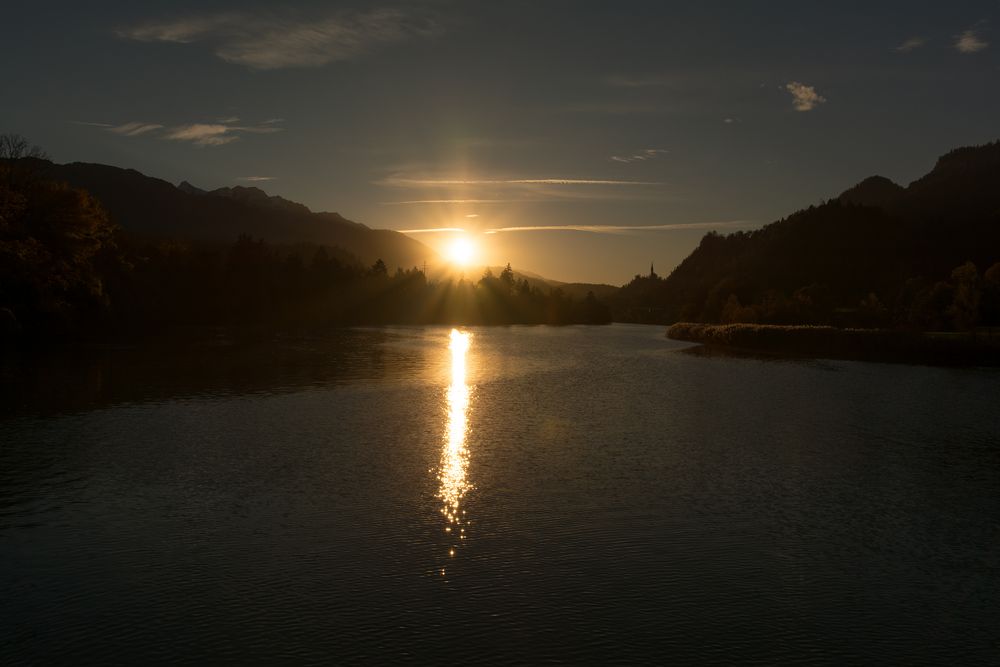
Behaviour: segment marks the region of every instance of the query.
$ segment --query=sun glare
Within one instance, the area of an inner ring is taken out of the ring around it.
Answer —
[[[467,266],[471,264],[475,258],[476,254],[476,248],[474,242],[465,237],[460,237],[451,242],[446,249],[446,255],[448,260],[454,264],[461,266]]]

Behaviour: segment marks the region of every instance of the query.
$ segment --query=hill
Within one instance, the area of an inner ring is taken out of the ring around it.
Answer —
[[[647,321],[755,322],[899,326],[919,328],[956,328],[960,319],[968,326],[971,311],[988,307],[993,277],[980,278],[1000,257],[1000,143],[957,149],[940,158],[931,172],[904,188],[882,177],[870,177],[835,198],[753,231],[705,235],[699,245],[666,279],[642,277],[623,287],[616,313],[642,313]],[[983,310],[973,320],[994,317]]]
[[[435,253],[423,244],[395,231],[372,229],[332,212],[313,212],[305,206],[267,193],[255,187],[236,187],[205,191],[184,181],[178,186],[133,170],[104,165],[78,162],[60,165],[44,160],[32,159],[34,169],[46,178],[86,190],[99,200],[108,211],[111,221],[131,236],[144,239],[167,239],[230,244],[243,233],[273,244],[311,244],[337,246],[349,251],[368,266],[381,257],[390,269],[415,267],[435,258]]]

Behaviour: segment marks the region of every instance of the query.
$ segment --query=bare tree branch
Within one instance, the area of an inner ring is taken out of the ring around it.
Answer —
[[[50,157],[38,145],[32,145],[26,138],[21,135],[10,133],[4,133],[0,135],[0,159],[18,159],[27,157],[31,158],[46,159]]]

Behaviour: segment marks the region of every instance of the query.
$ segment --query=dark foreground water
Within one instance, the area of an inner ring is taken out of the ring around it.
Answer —
[[[468,338],[444,328],[355,330],[326,339],[53,351],[40,360],[7,360],[0,376],[0,663],[301,662],[539,662],[976,664],[1000,662],[1000,371],[833,362],[696,357],[663,336],[661,327],[616,326],[599,328],[472,328]]]

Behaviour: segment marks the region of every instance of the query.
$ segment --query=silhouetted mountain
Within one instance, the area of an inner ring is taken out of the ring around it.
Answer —
[[[1000,142],[994,142],[984,146],[959,148],[948,153],[940,158],[931,172],[910,184],[904,196],[890,207],[891,211],[909,219],[923,222],[950,225],[969,222],[975,226],[987,219],[996,220],[1000,212]]]
[[[271,196],[259,188],[253,187],[236,186],[234,187],[223,187],[204,193],[210,196],[223,197],[255,207],[270,208],[300,215],[312,213],[306,206],[283,198],[279,196]],[[362,226],[358,223],[352,223]]]
[[[156,239],[175,239],[230,244],[242,233],[278,244],[309,243],[342,247],[351,252],[368,266],[380,257],[390,269],[413,267],[434,259],[436,254],[423,244],[395,231],[371,229],[334,213],[314,213],[305,206],[277,196],[270,196],[256,187],[236,187],[205,191],[185,181],[177,186],[131,169],[79,162],[61,165],[38,159],[33,166],[45,177],[87,190],[105,206],[112,221],[133,237]]]
[[[713,322],[828,323],[860,325],[896,325],[928,328],[971,325],[977,319],[968,313],[978,307],[979,276],[1000,260],[1000,142],[983,146],[958,149],[940,158],[933,170],[904,189],[882,177],[870,177],[829,202],[803,210],[758,230],[724,235],[712,232],[666,279],[639,277],[623,288],[617,303],[616,314],[648,321],[669,322],[681,320]]]
[[[905,191],[903,187],[882,176],[872,176],[842,193],[837,199],[843,203],[867,206],[885,207],[893,202]]]
[[[178,185],[178,189],[189,194],[200,195],[208,194],[205,190],[198,188],[185,180]]]

